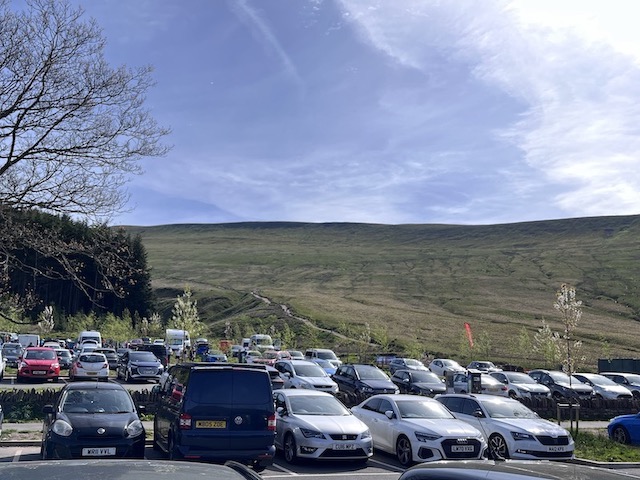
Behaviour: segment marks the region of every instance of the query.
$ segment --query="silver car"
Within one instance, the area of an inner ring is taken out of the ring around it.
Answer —
[[[603,375],[591,373],[574,373],[574,376],[584,383],[592,387],[597,397],[610,400],[621,399],[632,399],[633,397],[632,392],[626,387],[615,382],[611,379]]]
[[[283,389],[274,392],[276,411],[276,432],[275,443],[276,449],[283,451],[286,462],[294,463],[299,459],[332,460],[345,460],[366,462],[373,452],[372,438],[368,427],[351,413],[340,401],[331,394],[313,390]]]

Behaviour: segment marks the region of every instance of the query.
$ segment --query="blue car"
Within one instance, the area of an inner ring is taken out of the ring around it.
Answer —
[[[612,418],[607,428],[609,437],[610,439],[623,444],[640,444],[640,413],[636,414],[632,414],[622,415]]]

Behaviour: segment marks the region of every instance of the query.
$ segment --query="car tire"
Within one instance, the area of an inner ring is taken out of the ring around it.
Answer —
[[[489,438],[489,446],[491,458],[494,460],[500,460],[509,459],[510,457],[507,444],[505,440],[501,435],[497,434],[492,434]]]
[[[396,455],[400,464],[406,467],[412,464],[413,460],[411,441],[405,436],[401,435],[397,440],[396,445]]]
[[[622,426],[616,426],[613,430],[611,435],[611,439],[616,442],[623,444],[627,444],[630,443],[630,437],[628,431]]]
[[[285,438],[283,446],[283,450],[285,459],[287,463],[294,464],[298,462],[297,450],[297,446],[293,434],[288,433]]]
[[[251,466],[252,466],[252,468],[256,473],[260,473],[266,469],[266,465],[263,465],[258,462],[254,462]]]

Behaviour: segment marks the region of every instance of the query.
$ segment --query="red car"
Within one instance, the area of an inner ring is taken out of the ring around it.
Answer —
[[[51,379],[57,383],[60,373],[60,364],[56,353],[54,349],[45,347],[29,347],[24,350],[23,354],[18,363],[17,380],[19,382],[28,379],[39,379],[46,380]]]

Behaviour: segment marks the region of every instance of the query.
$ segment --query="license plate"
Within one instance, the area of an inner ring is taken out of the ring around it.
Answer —
[[[565,447],[563,446],[552,446],[548,447],[548,449],[549,452],[563,452],[565,451]]]
[[[93,375],[97,375],[97,372],[87,372],[85,373],[89,376]]]
[[[200,420],[196,421],[196,428],[217,428],[221,429],[226,428],[226,421],[224,420],[212,421],[205,421]]]
[[[36,371],[33,371],[33,374],[38,375],[44,375],[48,372],[44,371],[39,371],[40,370]]]
[[[82,456],[112,456],[116,454],[116,447],[100,447],[96,448],[82,448]]]
[[[450,448],[452,452],[460,453],[465,452],[473,452],[474,450],[474,446],[472,445],[454,445]]]
[[[334,444],[333,449],[336,450],[355,450],[356,446],[355,444]]]

